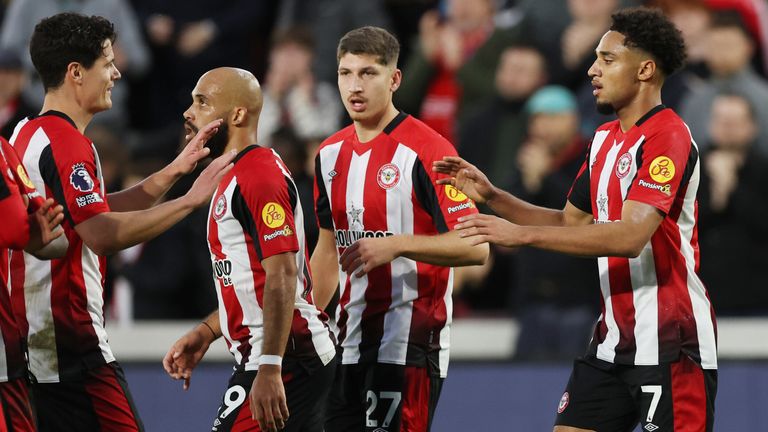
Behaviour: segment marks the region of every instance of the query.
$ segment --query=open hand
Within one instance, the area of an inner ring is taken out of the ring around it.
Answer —
[[[442,185],[449,184],[462,192],[475,202],[483,204],[492,199],[496,193],[495,188],[486,176],[477,168],[460,157],[450,156],[446,156],[440,161],[434,161],[432,169],[435,172],[448,175],[448,178],[438,179],[436,183]]]
[[[459,232],[460,237],[470,239],[473,246],[486,242],[507,247],[515,247],[527,244],[523,238],[524,228],[498,217],[484,214],[472,214],[458,219],[459,223],[455,227]]]
[[[375,268],[382,265],[390,262],[398,257],[397,242],[397,237],[391,236],[392,237],[369,238],[364,238],[359,240],[344,250],[340,257],[341,270],[349,274],[355,272],[354,275],[359,278],[363,276]]]
[[[205,147],[206,142],[217,133],[222,123],[223,119],[217,119],[209,123],[198,131],[194,137],[190,140],[170,165],[175,168],[175,171],[180,175],[190,174],[195,168],[198,162],[208,156],[211,148]]]
[[[162,362],[165,370],[173,379],[178,380],[183,379],[183,389],[187,390],[190,385],[192,371],[203,357],[207,350],[211,342],[211,336],[204,331],[200,325],[175,342],[164,357]]]

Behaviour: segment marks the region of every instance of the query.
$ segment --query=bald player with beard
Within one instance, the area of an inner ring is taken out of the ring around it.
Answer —
[[[219,132],[209,143],[212,155],[233,151],[237,153],[232,170],[222,178],[212,200],[208,217],[208,241],[219,308],[172,346],[162,362],[171,378],[184,380],[184,388],[188,389],[192,372],[213,341],[223,335],[236,364],[212,427],[212,431],[271,431],[322,432],[325,403],[333,378],[336,362],[335,342],[326,322],[328,317],[314,306],[303,225],[303,216],[296,187],[285,164],[273,150],[256,145],[257,129],[262,102],[262,93],[257,80],[249,71],[232,68],[218,68],[203,74],[192,93],[193,103],[184,114],[188,140],[205,124],[218,119],[222,120]]]

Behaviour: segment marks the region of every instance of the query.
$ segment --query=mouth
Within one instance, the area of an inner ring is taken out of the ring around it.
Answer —
[[[593,88],[593,93],[592,91],[593,96],[598,96],[600,92],[600,91],[603,87],[602,85],[594,81],[591,83]]]
[[[349,105],[352,111],[357,112],[362,112],[366,109],[367,103],[365,99],[361,97],[352,97],[348,98]]]
[[[195,126],[188,122],[184,122],[185,136],[185,141],[189,141],[197,134],[198,130]]]

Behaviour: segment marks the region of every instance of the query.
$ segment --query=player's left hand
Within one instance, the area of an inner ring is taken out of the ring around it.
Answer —
[[[249,402],[253,419],[257,421],[261,430],[265,432],[276,432],[284,428],[289,415],[284,387],[282,379],[280,366],[272,365],[261,365],[251,388]]]
[[[363,238],[354,243],[350,246],[341,254],[339,262],[343,271],[349,274],[355,272],[354,275],[359,278],[363,276],[375,268],[379,266],[390,262],[399,256],[396,236],[372,238]]]
[[[205,147],[206,142],[217,133],[223,121],[222,119],[218,119],[209,123],[198,131],[194,137],[190,140],[170,165],[180,175],[185,175],[191,173],[195,168],[198,162],[208,156],[211,148]]]
[[[459,231],[459,236],[463,238],[468,238],[473,246],[486,242],[507,247],[515,247],[525,245],[523,238],[524,227],[519,226],[499,217],[485,214],[472,214],[458,219],[459,223],[454,228]]]
[[[30,252],[34,252],[44,247],[60,236],[64,233],[63,229],[57,229],[64,218],[63,211],[63,207],[55,204],[53,199],[48,198],[38,210],[29,215],[30,239],[25,249]]]

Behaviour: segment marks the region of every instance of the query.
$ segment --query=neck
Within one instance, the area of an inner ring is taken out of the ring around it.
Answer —
[[[637,121],[652,109],[662,103],[660,87],[655,87],[646,91],[640,91],[631,102],[616,112],[619,119],[622,131],[625,132],[637,123]]]
[[[397,116],[399,112],[391,102],[382,115],[367,121],[355,121],[354,124],[358,139],[361,143],[365,143],[373,139],[382,132],[387,125]]]
[[[89,112],[79,105],[75,94],[70,94],[63,88],[47,92],[45,97],[41,113],[53,110],[61,112],[70,117],[74,122],[79,132],[84,133],[94,114]]]
[[[234,130],[230,125],[230,136],[224,151],[225,153],[234,149],[238,154],[244,149],[249,146],[257,143],[257,129],[246,129],[242,130],[239,128]]]

